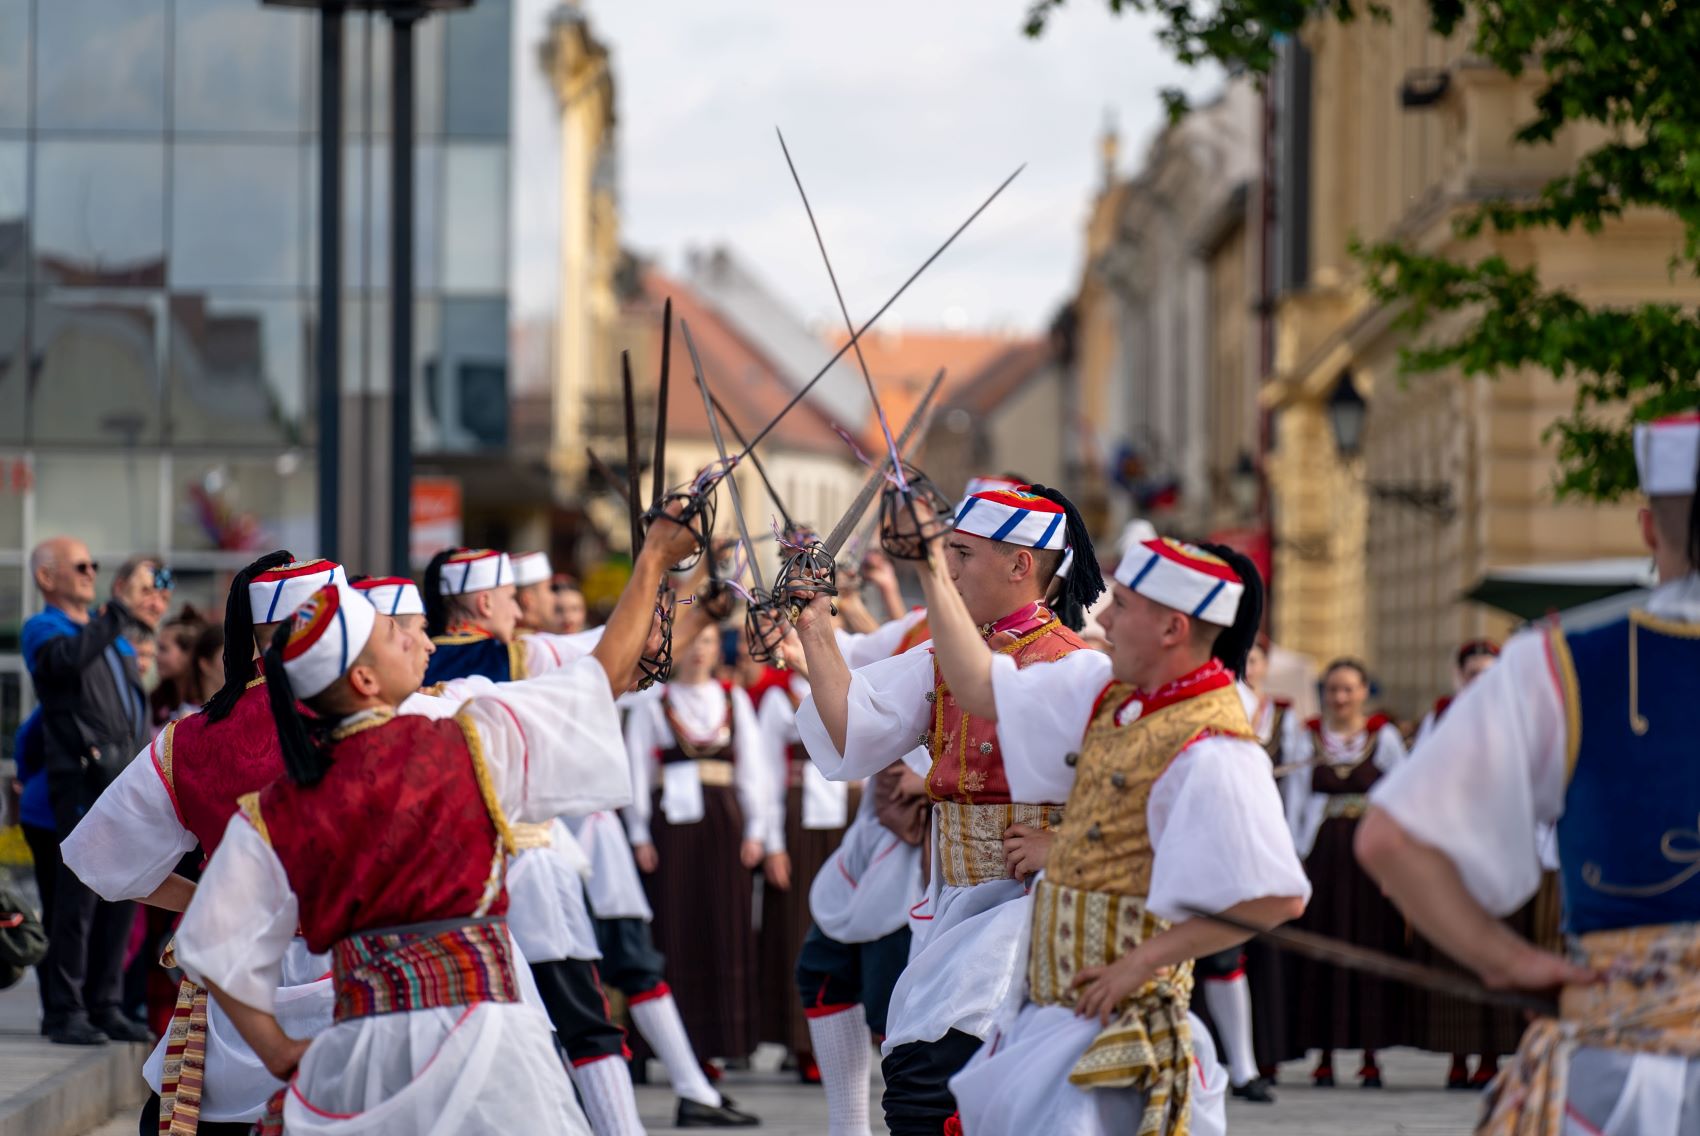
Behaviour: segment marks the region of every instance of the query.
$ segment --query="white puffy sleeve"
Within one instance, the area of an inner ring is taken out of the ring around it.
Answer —
[[[1374,760],[1375,764],[1384,774],[1391,771],[1405,762],[1409,753],[1398,727],[1390,722],[1383,725],[1378,732]]]
[[[176,933],[176,954],[183,969],[194,981],[214,984],[244,1004],[267,1013],[275,1013],[275,993],[282,980],[282,964],[299,922],[299,904],[280,861],[245,816],[239,813],[230,820],[224,836],[200,880]]]
[[[775,773],[767,838],[767,849],[770,854],[786,851],[785,833],[788,790],[788,771],[787,748],[797,738],[796,711],[786,690],[777,688],[768,690],[756,712],[761,733],[767,741]]]
[[[1370,794],[1373,803],[1385,810],[1416,840],[1442,851],[1454,862],[1471,894],[1489,911],[1501,916],[1519,908],[1538,888],[1541,870],[1538,854],[1541,827],[1556,822],[1562,814],[1567,750],[1566,712],[1547,633],[1531,630],[1511,639],[1497,664],[1469,685],[1406,761],[1381,778]]]
[[[100,796],[60,846],[64,862],[86,885],[109,902],[138,899],[148,896],[167,879],[182,856],[197,846],[197,838],[183,826],[165,782],[158,755],[158,738],[134,758]],[[168,737],[169,727],[159,737]]]
[[[646,698],[631,705],[624,736],[632,798],[631,805],[622,812],[630,841],[635,847],[653,843],[649,822],[653,808],[651,785],[657,754],[662,747],[671,742],[671,733],[666,724],[660,698]]]
[[[740,805],[745,817],[744,839],[758,841],[769,847],[770,834],[775,821],[775,783],[778,779],[778,793],[784,793],[784,781],[775,777],[780,760],[769,737],[761,729],[754,707],[743,688],[734,687],[731,692],[731,711],[734,734],[734,779]],[[779,825],[783,827],[782,807],[778,813]],[[779,848],[784,848],[781,834]]]
[[[890,620],[872,632],[864,633],[840,632],[837,636],[838,645],[849,667],[853,670],[890,657],[894,654],[905,636],[926,614],[925,608],[917,608],[894,620]]]
[[[1198,741],[1180,753],[1155,784],[1146,810],[1155,852],[1148,905],[1154,913],[1172,921],[1191,918],[1191,908],[1216,913],[1250,900],[1269,897],[1309,897],[1312,889],[1290,839],[1276,786],[1268,774],[1268,756],[1261,746],[1243,738],[1213,737]]]
[[[578,660],[589,654],[599,644],[605,629],[599,626],[577,633],[566,635],[538,632],[526,632],[519,637],[525,651],[527,674],[533,677],[550,673]]]
[[[579,815],[629,804],[631,788],[617,714],[604,670],[595,659],[582,658],[550,674],[518,682],[499,684],[489,693],[470,699],[460,709],[475,725],[487,767],[503,809],[511,819],[541,824],[561,815]]]
[[[1012,800],[1031,802],[1065,802],[1074,782],[1074,767],[1067,762],[1067,755],[1078,751],[1100,695],[1111,680],[1111,659],[1106,653],[1081,649],[1054,661],[1019,668],[1009,655],[994,655],[991,675],[997,711],[997,736]]]
[[[852,671],[848,699],[846,750],[840,754],[820,717],[812,693],[798,708],[797,719],[798,731],[813,763],[828,780],[845,781],[869,778],[915,748],[922,732],[928,728],[931,705],[925,695],[933,689],[933,656],[929,650],[920,647]]]
[[[1286,817],[1298,855],[1302,858],[1308,856],[1320,827],[1326,806],[1323,796],[1313,791],[1313,768],[1303,767],[1293,770],[1280,780],[1285,806]],[[1316,740],[1313,732],[1299,722],[1289,733],[1289,743],[1282,753],[1287,764],[1298,764],[1312,761],[1315,757]]]

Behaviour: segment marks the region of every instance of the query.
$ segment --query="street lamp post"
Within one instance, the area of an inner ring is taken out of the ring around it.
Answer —
[[[259,0],[266,6],[316,9],[321,21],[320,107],[319,314],[319,513],[321,554],[334,559],[337,546],[340,426],[340,364],[342,88],[342,17],[348,11],[374,11],[389,17],[392,23],[391,256],[391,410],[390,559],[394,574],[410,575],[414,257],[414,162],[415,136],[414,29],[417,22],[434,12],[470,8],[477,0]]]
[[[1327,403],[1329,423],[1340,456],[1349,462],[1360,455],[1369,405],[1357,388],[1350,371],[1343,373]],[[1450,521],[1457,513],[1451,484],[1446,482],[1379,482],[1364,480],[1365,489],[1376,499],[1398,503],[1430,515],[1443,522]]]

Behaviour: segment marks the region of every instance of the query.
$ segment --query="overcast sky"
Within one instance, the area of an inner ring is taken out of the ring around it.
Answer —
[[[864,319],[1009,172],[1025,161],[1026,171],[881,322],[883,326],[1039,329],[1075,288],[1080,270],[1084,219],[1100,180],[1099,139],[1109,114],[1122,133],[1121,173],[1133,172],[1162,116],[1157,90],[1178,85],[1200,96],[1215,86],[1214,77],[1181,69],[1157,45],[1149,23],[1134,16],[1112,17],[1103,0],[1071,0],[1037,42],[1020,34],[1027,0],[876,0],[831,4],[806,0],[587,0],[592,27],[612,51],[616,76],[624,244],[677,270],[689,248],[726,243],[809,319],[839,321],[828,280],[773,132],[782,127],[813,203],[853,316]],[[554,157],[541,146],[520,146],[516,158],[520,212],[549,199]],[[535,83],[530,108],[522,83],[519,131],[544,113],[542,83]],[[548,0],[519,0],[520,36],[554,5]]]

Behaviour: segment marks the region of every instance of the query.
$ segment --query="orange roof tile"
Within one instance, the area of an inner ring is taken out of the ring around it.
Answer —
[[[990,367],[1016,349],[1032,349],[1035,340],[1006,334],[935,331],[913,331],[887,332],[874,330],[859,341],[894,435],[899,432],[912,413],[926,387],[941,367],[945,370],[945,380],[935,401],[935,409],[958,400]],[[877,445],[880,436],[871,409],[866,422],[860,432]],[[825,337],[836,348],[844,344],[849,334],[841,331]],[[846,357],[854,362],[854,353]]]

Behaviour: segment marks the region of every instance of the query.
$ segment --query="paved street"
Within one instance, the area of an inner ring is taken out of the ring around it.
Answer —
[[[1271,1107],[1230,1103],[1230,1131],[1237,1136],[1454,1136],[1470,1132],[1478,1098],[1474,1094],[1450,1093],[1437,1088],[1445,1073],[1445,1058],[1401,1050],[1384,1054],[1383,1069],[1389,1087],[1376,1093],[1347,1086],[1324,1092],[1305,1086],[1305,1066],[1297,1064],[1286,1067],[1280,1101]],[[823,1092],[801,1086],[793,1078],[773,1071],[728,1075],[727,1088],[740,1104],[765,1118],[762,1131],[773,1136],[820,1136],[827,1130]],[[672,1132],[672,1098],[663,1085],[639,1088],[640,1110],[649,1132]],[[134,1117],[125,1115],[91,1131],[88,1136],[128,1136],[136,1130]],[[1356,1066],[1344,1056],[1337,1062],[1342,1069]],[[884,1127],[876,1123],[874,1133],[884,1134]]]

